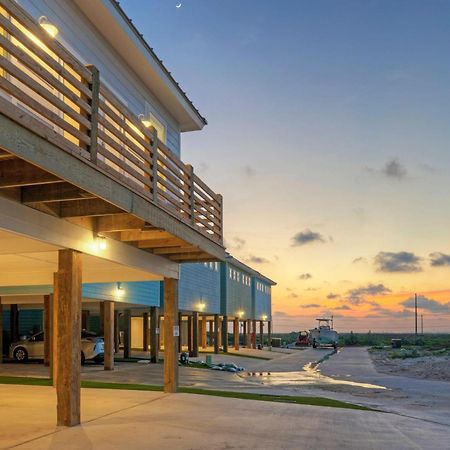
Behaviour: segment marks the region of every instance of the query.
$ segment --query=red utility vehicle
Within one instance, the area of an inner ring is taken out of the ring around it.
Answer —
[[[297,337],[295,344],[297,346],[309,346],[310,342],[309,337],[309,332],[307,331],[300,331]]]

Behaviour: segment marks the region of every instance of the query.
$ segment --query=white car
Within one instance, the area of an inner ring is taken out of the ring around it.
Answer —
[[[25,362],[29,359],[44,359],[44,332],[40,332],[29,337],[25,337],[19,341],[11,344],[9,350],[9,357],[19,362]],[[103,362],[104,357],[104,342],[103,338],[95,336],[95,334],[85,330],[83,330],[81,334],[81,361],[82,365],[86,361],[91,360],[97,363]]]

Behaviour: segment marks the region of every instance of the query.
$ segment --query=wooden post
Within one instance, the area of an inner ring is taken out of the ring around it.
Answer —
[[[249,318],[247,321],[247,333],[246,340],[247,348],[252,348],[252,333],[251,328],[252,322]]]
[[[10,307],[10,330],[11,342],[17,342],[19,339],[19,314],[18,305],[16,304],[11,304]]]
[[[104,311],[104,302],[102,301],[100,301],[99,306],[99,336],[103,336],[104,334],[104,316],[105,318]]]
[[[193,348],[192,341],[192,315],[187,315],[187,340],[188,350],[189,354],[192,354],[192,346]]]
[[[116,354],[119,350],[120,344],[120,337],[119,318],[119,311],[114,310],[114,350]]]
[[[220,226],[220,242],[223,243],[223,216],[224,211],[223,206],[223,197],[221,194],[217,194],[217,201],[219,202],[220,206],[220,220],[219,218]]]
[[[155,307],[151,307],[150,312],[150,339],[151,363],[157,363],[159,358],[159,322],[159,308]]]
[[[161,333],[163,316],[158,313],[158,322],[157,331],[158,331],[157,335],[158,345],[157,343],[158,349],[158,351],[161,351],[162,344]]]
[[[143,316],[143,351],[148,352],[149,346],[149,313],[144,311]]]
[[[264,323],[261,319],[260,324],[260,337],[259,341],[262,349],[264,345]]]
[[[207,347],[207,317],[205,316],[203,316],[201,322],[201,347],[204,349],[208,348]]]
[[[91,113],[88,119],[91,124],[91,128],[88,133],[91,140],[91,143],[88,149],[90,153],[90,159],[93,164],[97,164],[98,140],[98,124],[99,106],[100,84],[100,77],[98,69],[92,65],[88,65],[87,68],[91,71],[92,75],[92,81],[89,85],[92,95],[92,99],[88,100],[91,107]]]
[[[88,310],[82,310],[82,330],[89,330],[89,323],[90,311]]]
[[[269,320],[267,324],[268,328],[268,345],[270,349],[272,346],[272,322],[270,321]]]
[[[247,346],[247,322],[245,319],[243,322],[242,320],[243,334],[243,346]]]
[[[69,249],[59,250],[58,277],[58,320],[57,347],[65,350],[58,352],[57,377],[57,425],[70,426],[78,425],[80,421],[80,366],[81,344],[81,291],[82,257],[81,253]]]
[[[208,341],[209,346],[214,346],[214,319],[209,321],[209,343]]]
[[[177,330],[179,334],[178,309],[178,280],[171,278],[165,278],[164,281],[164,392],[169,393],[173,393],[177,391],[178,387],[178,341]]]
[[[51,377],[53,381],[53,385],[56,389],[57,384],[57,380],[58,372],[57,368],[58,364],[58,341],[57,337],[58,333],[58,324],[59,282],[59,273],[55,271],[53,279],[53,294],[50,298],[51,310],[51,350],[50,373]]]
[[[153,127],[149,127],[152,134],[152,141],[153,139],[152,146],[152,197],[154,202],[157,203],[158,201],[158,186],[157,182],[158,178],[158,141],[157,130]]]
[[[222,344],[223,350],[225,353],[228,352],[228,318],[227,316],[223,316],[222,323]]]
[[[44,312],[43,316],[44,332],[44,365],[48,367],[50,366],[50,355],[51,351],[50,334],[51,323],[50,318],[50,296],[45,294],[44,299]]]
[[[234,348],[235,350],[239,350],[239,326],[240,326],[239,322],[239,318],[235,317],[233,323],[233,340]]]
[[[192,321],[192,353],[193,357],[198,357],[198,345],[199,317],[199,313],[196,311],[193,312]]]
[[[188,164],[186,165],[188,173],[187,174],[189,181],[190,204],[190,221],[194,226],[196,222],[195,213],[195,204],[194,183],[194,170],[192,166]]]
[[[1,299],[1,296],[0,298],[0,364],[3,363],[3,307]]]
[[[215,314],[214,317],[214,338],[213,336],[214,342],[214,352],[215,354],[219,354],[219,344],[220,324],[220,319],[218,314]]]
[[[257,326],[257,322],[258,321],[254,320],[252,322],[252,336],[251,334],[252,342],[252,348],[255,349],[256,349],[256,342]]]
[[[113,301],[104,301],[103,314],[104,344],[104,370],[114,370],[114,351],[115,345],[114,340],[115,322],[114,324],[115,312],[115,305]]]
[[[129,358],[131,353],[131,311],[128,309],[124,311],[124,317],[123,315],[124,321],[123,320],[124,327],[124,358]]]
[[[178,340],[178,344],[179,352],[182,352],[183,343],[182,334],[182,323],[183,325],[182,317],[183,317],[181,312],[179,312],[178,315],[179,333]]]

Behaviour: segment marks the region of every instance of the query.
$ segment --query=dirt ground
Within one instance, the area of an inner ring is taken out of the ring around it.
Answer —
[[[389,352],[385,350],[374,350],[369,353],[378,372],[415,378],[445,381],[450,381],[450,356],[426,356],[414,358],[407,358],[403,359],[399,358],[394,359],[389,357]]]

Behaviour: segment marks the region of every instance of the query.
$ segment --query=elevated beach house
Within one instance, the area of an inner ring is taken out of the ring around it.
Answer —
[[[180,159],[180,133],[203,129],[206,121],[114,0],[0,0],[0,286],[20,287],[23,297],[35,294],[27,286],[52,286],[44,306],[46,358],[57,393],[57,420],[60,425],[74,425],[80,422],[80,341],[82,284],[114,283],[117,301],[103,301],[105,352],[105,368],[113,367],[115,306],[129,300],[120,294],[122,282],[163,280],[165,392],[175,392],[178,384],[177,363],[179,339],[178,282],[181,263],[226,261],[223,240],[222,197],[197,176],[193,168]],[[5,292],[1,300],[4,309],[10,302]],[[14,308],[9,312],[14,320]]]

